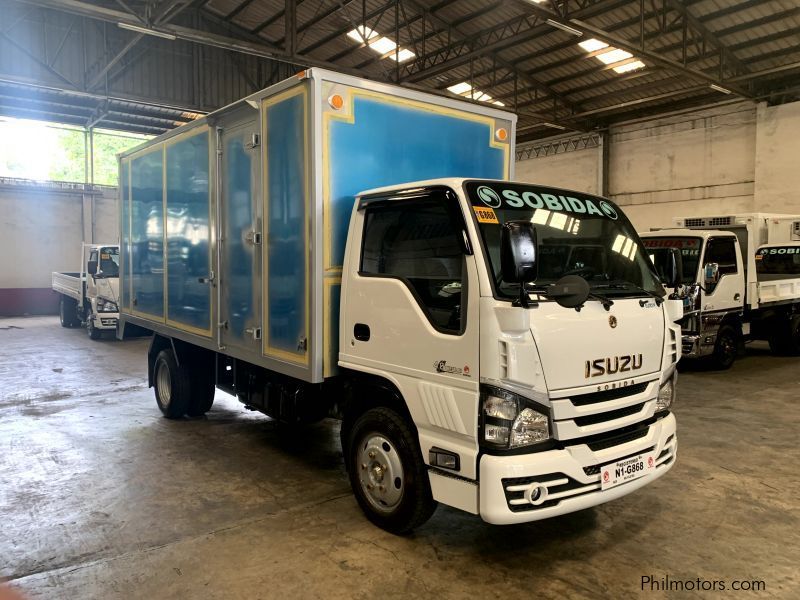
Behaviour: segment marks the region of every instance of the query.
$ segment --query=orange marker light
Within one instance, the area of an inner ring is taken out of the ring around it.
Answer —
[[[343,106],[344,102],[342,96],[338,94],[333,94],[328,99],[329,104],[332,108],[336,110],[340,110]]]
[[[505,128],[498,128],[495,133],[498,140],[502,141],[506,140],[508,136],[507,131]]]

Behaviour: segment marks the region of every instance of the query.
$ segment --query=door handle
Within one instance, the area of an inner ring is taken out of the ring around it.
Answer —
[[[368,325],[361,323],[355,323],[353,332],[356,340],[363,341],[369,341],[370,337],[370,328]]]
[[[740,293],[736,293],[734,296],[734,301],[738,301],[739,300],[741,296]]]

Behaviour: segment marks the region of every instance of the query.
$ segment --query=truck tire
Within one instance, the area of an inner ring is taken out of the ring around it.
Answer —
[[[99,340],[102,336],[102,331],[94,327],[94,322],[93,315],[89,312],[87,316],[86,327],[88,335],[91,340]]]
[[[61,326],[65,328],[73,328],[78,324],[77,313],[77,301],[62,294],[60,295],[59,310],[59,314]]]
[[[775,320],[769,339],[770,348],[773,353],[779,355],[796,355],[800,354],[800,315],[795,315],[787,320]]]
[[[427,473],[427,468],[420,453],[418,441],[406,421],[397,413],[389,408],[379,407],[368,410],[357,418],[351,429],[345,453],[350,481],[358,503],[370,521],[391,533],[400,534],[408,532],[424,523],[431,517],[438,503],[433,499]]]
[[[205,415],[211,408],[213,404],[216,389],[213,377],[213,372],[197,369],[191,381],[191,396],[187,413],[191,417],[199,417]]]
[[[739,347],[739,337],[734,327],[727,325],[723,325],[718,332],[711,360],[714,367],[721,370],[727,370],[732,366],[736,359]]]
[[[183,417],[187,412],[191,403],[192,391],[191,379],[189,371],[185,366],[179,366],[171,349],[165,349],[160,351],[156,358],[153,371],[154,375],[154,389],[156,402],[163,415],[170,419],[178,419]]]

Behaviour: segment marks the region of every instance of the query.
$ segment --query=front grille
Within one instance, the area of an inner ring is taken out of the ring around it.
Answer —
[[[633,441],[646,436],[650,427],[647,426],[642,428],[616,435],[611,437],[587,444],[592,451],[598,451]]]
[[[571,403],[576,406],[581,406],[608,401],[638,394],[644,392],[650,382],[644,382],[637,384],[631,385],[603,391],[584,394],[570,398]]]
[[[579,426],[591,425],[599,423],[611,421],[635,414],[641,411],[645,403],[640,403],[634,405],[616,410],[574,418],[574,422]]]

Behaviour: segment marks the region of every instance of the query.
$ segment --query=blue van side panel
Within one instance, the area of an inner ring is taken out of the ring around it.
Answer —
[[[212,271],[210,254],[211,248],[209,175],[209,133],[205,131],[166,145],[166,180],[167,300],[167,321],[174,325],[210,334],[211,322],[211,285],[205,281]]]
[[[258,284],[253,278],[254,260],[254,246],[245,241],[245,232],[253,230],[253,203],[257,201],[253,194],[252,170],[253,157],[245,145],[247,133],[242,133],[237,136],[225,138],[223,150],[224,167],[222,176],[224,181],[223,224],[224,228],[223,235],[228,260],[220,268],[224,273],[227,283],[227,294],[223,295],[224,309],[229,324],[227,335],[238,344],[244,344],[246,336],[245,331],[248,325],[256,319],[256,304],[254,300]]]
[[[307,95],[306,88],[302,87],[283,98],[267,99],[264,114],[266,129],[266,188],[265,192],[266,266],[267,276],[265,295],[267,318],[265,337],[265,354],[302,363],[307,363],[308,310],[309,280],[308,276],[307,163],[306,133]]]
[[[331,236],[327,268],[342,266],[349,220],[356,193],[376,187],[442,177],[507,178],[505,149],[489,145],[494,134],[488,120],[472,120],[443,112],[436,112],[398,103],[373,97],[356,97],[353,101],[353,121],[332,120],[330,127],[328,155],[330,184],[329,209]]]
[[[131,303],[133,312],[162,321],[164,316],[163,211],[163,152],[161,146],[157,146],[153,151],[137,156],[131,160],[131,212],[132,216],[131,237],[131,269],[132,293]]]
[[[130,308],[129,286],[130,276],[130,243],[131,239],[130,232],[130,199],[129,180],[130,168],[128,160],[121,163],[119,186],[120,194],[120,261],[120,306],[126,308]]]

